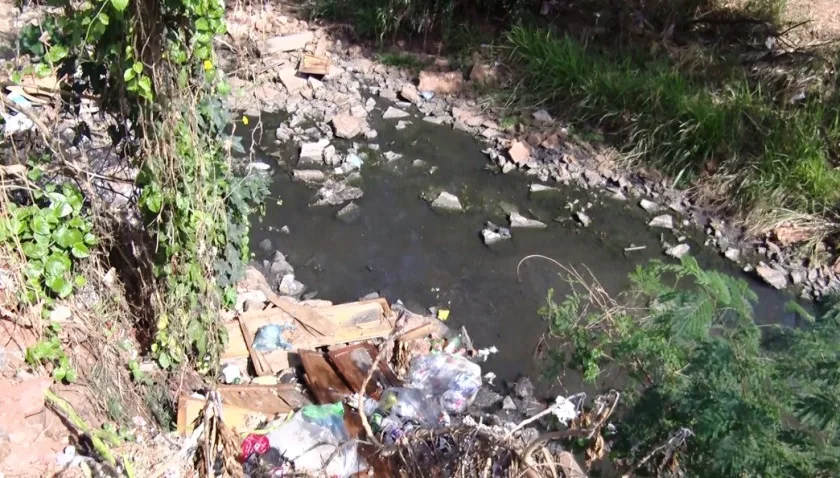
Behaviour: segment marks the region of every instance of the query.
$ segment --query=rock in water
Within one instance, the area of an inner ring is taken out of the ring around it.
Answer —
[[[576,217],[579,222],[585,227],[588,227],[591,223],[591,219],[588,215],[581,211],[580,211],[576,213]]]
[[[302,169],[293,170],[293,178],[295,181],[299,181],[307,183],[317,183],[326,181],[326,176],[324,172],[320,170]]]
[[[673,221],[673,217],[669,215],[661,215],[653,218],[648,224],[649,226],[654,227],[669,229],[673,229],[674,226]]]
[[[665,250],[666,255],[679,259],[681,258],[689,252],[690,248],[689,244],[680,244],[669,248]]]
[[[305,286],[300,282],[296,280],[294,274],[286,274],[282,278],[278,287],[278,291],[281,295],[290,296],[298,296],[304,292]]]
[[[555,187],[545,185],[536,183],[530,185],[530,193],[553,192],[559,191],[559,189]]]
[[[297,166],[301,168],[306,167],[318,167],[323,166],[323,153],[327,145],[322,142],[315,143],[302,143],[300,146],[300,157]]]
[[[317,191],[318,198],[314,204],[316,206],[335,205],[339,205],[349,201],[361,198],[364,192],[359,188],[342,183],[329,180]]]
[[[349,224],[354,222],[360,217],[361,213],[361,209],[356,203],[351,201],[350,203],[345,206],[336,213],[336,218],[344,222]]]
[[[510,226],[512,228],[545,228],[548,226],[546,224],[540,221],[533,219],[527,218],[517,212],[513,212],[509,214]]]
[[[504,240],[508,240],[512,237],[509,229],[497,226],[491,222],[487,222],[485,229],[483,229],[481,234],[483,240],[486,245],[490,246]]]
[[[652,213],[657,211],[661,209],[660,205],[652,201],[646,199],[642,199],[639,204],[641,208],[647,212]]]
[[[356,116],[344,114],[339,114],[332,119],[332,123],[334,130],[336,136],[340,138],[351,139],[362,133],[364,125],[364,120]]]
[[[404,118],[410,116],[409,113],[394,107],[389,107],[383,115],[383,119],[395,119]]]
[[[767,266],[761,265],[756,268],[757,274],[767,283],[777,289],[783,289],[787,287],[788,283],[787,278],[787,274],[783,271],[778,270]]]
[[[434,208],[455,212],[459,212],[463,211],[463,207],[458,197],[445,191],[440,193],[436,199],[430,204]]]
[[[402,88],[400,92],[400,96],[404,99],[416,105],[418,105],[422,102],[422,98],[417,90],[413,85],[407,84]]]

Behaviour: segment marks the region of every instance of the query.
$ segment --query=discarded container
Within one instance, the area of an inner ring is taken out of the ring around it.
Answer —
[[[254,349],[261,352],[270,352],[278,349],[287,350],[291,350],[292,346],[283,336],[283,331],[293,329],[294,325],[287,323],[281,324],[270,324],[260,327],[255,334],[253,345]]]
[[[324,405],[309,405],[302,408],[289,420],[267,435],[272,448],[277,449],[285,459],[294,462],[296,470],[305,470],[319,474],[327,461],[332,457],[326,467],[326,475],[333,477],[348,477],[358,472],[367,470],[368,465],[359,454],[355,443],[348,444],[349,434],[344,425],[344,409],[341,403]],[[338,446],[343,447],[339,452],[335,453]]]
[[[375,409],[370,415],[370,423],[373,432],[381,436],[385,444],[392,444],[406,433],[416,428],[434,429],[449,424],[449,418],[437,402],[425,396],[424,392],[418,389],[401,387],[391,387],[384,391]]]
[[[482,383],[480,366],[461,356],[443,353],[417,357],[411,362],[407,379],[410,386],[422,390],[426,395],[437,399],[445,411],[452,413],[464,413],[474,399]]]

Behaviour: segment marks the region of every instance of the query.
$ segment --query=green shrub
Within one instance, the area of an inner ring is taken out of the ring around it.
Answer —
[[[798,329],[775,327],[762,332],[754,322],[752,305],[758,299],[743,280],[701,269],[693,258],[686,256],[680,264],[670,265],[656,261],[631,275],[633,286],[624,303],[612,302],[601,289],[588,287],[591,294],[580,295],[586,282],[578,275],[571,279],[577,291],[558,304],[551,299],[542,311],[553,335],[565,345],[556,350],[554,368],[566,366],[578,369],[590,383],[604,373],[629,377],[624,392],[624,409],[618,412],[613,456],[636,464],[684,428],[692,434],[674,456],[658,456],[644,464],[650,473],[663,464],[693,476],[744,477],[836,476],[840,469],[840,371],[840,354],[835,347],[840,335],[840,307],[835,307],[808,326]]]

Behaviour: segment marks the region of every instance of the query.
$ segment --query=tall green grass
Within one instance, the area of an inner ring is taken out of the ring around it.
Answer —
[[[562,109],[563,116],[575,123],[596,123],[615,133],[621,146],[631,155],[685,181],[692,181],[711,169],[724,178],[739,206],[746,209],[757,207],[782,207],[806,212],[819,213],[836,207],[840,198],[840,172],[833,167],[833,153],[840,131],[837,103],[827,105],[816,99],[804,105],[791,105],[778,102],[758,85],[753,84],[739,68],[731,69],[727,75],[714,81],[683,73],[668,61],[630,52],[601,51],[564,36],[557,36],[540,29],[514,27],[508,35],[511,59],[521,66],[522,81],[518,93],[523,100],[544,101]]]

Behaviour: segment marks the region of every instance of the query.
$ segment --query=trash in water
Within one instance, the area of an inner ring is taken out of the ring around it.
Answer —
[[[446,321],[449,317],[450,313],[450,309],[439,309],[437,313],[437,318],[442,321]]]
[[[278,349],[287,350],[291,350],[291,344],[284,339],[282,332],[286,330],[292,330],[295,326],[287,322],[282,324],[270,324],[260,327],[257,331],[253,343],[253,348],[258,351],[263,352],[270,352]]]
[[[406,433],[416,428],[435,429],[449,424],[449,417],[434,400],[427,398],[421,390],[402,387],[393,387],[385,390],[375,408],[370,415],[370,423],[373,432],[381,436],[383,441],[387,444],[391,444],[395,442]]]
[[[498,349],[494,346],[482,349],[476,351],[476,355],[477,359],[483,362],[487,360],[491,354],[494,354],[498,353]]]
[[[368,465],[358,453],[356,443],[347,443],[350,437],[344,423],[344,408],[342,402],[324,405],[308,405],[303,407],[289,420],[267,435],[271,448],[278,450],[284,458],[293,462],[297,471],[305,470],[315,473],[321,473],[325,463],[329,460],[325,471],[328,476],[347,477],[368,469]],[[336,453],[338,446],[342,448]]]
[[[482,384],[481,367],[462,356],[443,353],[417,357],[411,361],[407,378],[410,386],[420,389],[428,396],[435,397],[440,403],[444,410],[450,413],[463,413],[469,407]]]

